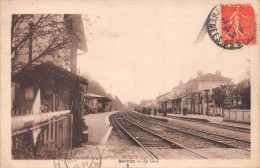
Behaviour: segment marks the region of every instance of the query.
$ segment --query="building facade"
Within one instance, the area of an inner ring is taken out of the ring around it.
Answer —
[[[157,97],[156,98],[156,103],[158,104],[157,106],[161,109],[167,108],[171,107],[171,102],[173,94],[173,91],[169,91],[171,92],[168,92]]]
[[[196,78],[192,79],[185,83],[180,80],[179,85],[173,88],[172,91],[158,97],[157,98],[157,104],[161,104],[160,108],[172,108],[172,112],[178,114],[190,113],[195,114],[211,115],[215,115],[216,111],[214,99],[212,97],[212,89],[218,86],[231,84],[231,79],[226,77],[222,76],[220,71],[216,71],[216,74],[208,73],[204,75],[202,71],[198,71],[198,75]]]

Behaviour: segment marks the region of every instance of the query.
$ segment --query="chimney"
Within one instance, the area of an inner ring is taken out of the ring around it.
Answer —
[[[198,74],[198,78],[200,78],[203,74],[204,73],[200,70],[196,73]]]
[[[183,85],[183,81],[181,79],[179,82],[179,86],[182,86]]]
[[[214,73],[216,74],[214,75],[221,76],[221,72],[222,71],[218,70]]]

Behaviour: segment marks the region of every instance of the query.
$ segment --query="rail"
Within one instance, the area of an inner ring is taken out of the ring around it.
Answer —
[[[205,159],[206,159],[208,158],[204,156],[199,154],[188,148],[184,146],[169,139],[161,136],[161,135],[155,133],[139,125],[138,125],[132,121],[124,117],[124,118],[133,124],[139,127],[147,132],[148,132],[156,136],[161,138],[162,139],[168,142],[173,144],[178,147],[189,151]]]
[[[184,149],[201,157],[201,158],[208,159],[208,158],[202,155],[197,153],[190,149],[186,147],[171,140],[161,136],[162,135],[159,135],[141,126],[128,119],[123,115],[123,118],[134,125],[151,134],[169,143],[173,144],[178,147],[182,149]],[[120,125],[121,128],[136,142],[150,155],[151,152],[145,147],[137,140],[126,130]],[[155,157],[157,160],[157,157],[152,154],[154,158]],[[115,120],[117,119],[114,116]],[[118,123],[117,120],[116,122]],[[150,152],[147,152],[148,151]]]
[[[236,148],[247,151],[251,151],[250,150],[243,148],[239,147],[216,140],[200,135],[199,134],[191,133],[178,129],[171,127],[169,126],[173,126],[178,128],[182,128],[198,132],[199,133],[200,131],[200,133],[212,135],[228,139],[245,143],[250,145],[250,142],[243,140],[230,137],[225,136],[212,133],[211,133],[204,131],[195,130],[191,128],[180,126],[170,124],[164,125],[166,124],[160,124],[160,122],[154,123],[156,122],[150,122],[152,121],[143,118],[141,119],[139,118],[141,121],[150,123],[164,127],[170,129],[175,130],[175,131],[187,134],[201,138],[207,140],[211,141],[218,144],[223,145],[227,147],[234,148]],[[132,114],[131,116],[135,118]]]
[[[117,121],[116,117],[114,117],[114,118],[116,122],[125,133],[132,139],[141,147],[143,148],[145,152],[148,152],[146,153],[154,159],[159,159],[154,155],[143,145],[133,136]]]

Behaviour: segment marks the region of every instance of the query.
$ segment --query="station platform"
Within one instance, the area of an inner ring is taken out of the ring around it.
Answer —
[[[156,113],[158,114],[156,116],[152,115],[150,115],[150,117],[157,118],[161,120],[173,121],[171,120],[175,119],[170,117],[183,118],[184,118],[196,120],[202,122],[209,122],[217,124],[231,126],[235,127],[239,127],[243,128],[250,129],[250,125],[246,124],[231,122],[225,121],[224,122],[222,117],[218,117],[212,116],[202,115],[186,114],[185,116],[181,114],[176,114],[168,113],[167,116],[163,116],[162,112],[161,114]],[[137,111],[136,113],[138,113]],[[142,115],[144,115],[143,113]]]
[[[129,141],[125,141],[124,138],[120,137],[116,131],[112,132],[112,126],[110,126],[109,116],[119,111],[113,111],[115,112],[110,112],[94,114],[85,115],[85,121],[89,128],[89,139],[87,143],[78,148],[74,148],[71,153],[73,153],[72,159],[83,159],[96,157],[96,154],[101,155],[100,158],[105,159],[139,159],[143,160],[149,158],[146,152],[142,148],[135,146]],[[198,148],[193,151],[197,152],[210,159],[238,159],[236,158],[244,159],[248,159],[250,156],[250,152],[246,152],[240,149],[222,148]],[[175,116],[179,117],[194,118],[206,120],[209,122],[214,122],[222,125],[221,117],[213,118],[213,116],[196,116],[190,115],[184,116],[180,115],[168,114],[166,117],[160,114],[156,116],[150,115],[150,117],[155,118],[166,121],[173,121]],[[158,156],[165,159],[184,159],[184,158],[188,159],[191,157],[188,155],[181,155],[179,150],[172,151],[160,149]],[[237,124],[242,127],[250,127],[249,125],[241,124]],[[134,112],[138,115],[144,115],[137,112]],[[236,124],[238,123],[228,123],[224,122],[227,124]]]
[[[72,149],[71,154],[72,152],[71,158],[76,159],[91,159],[95,158],[96,160],[100,159],[99,154],[102,159],[144,159],[147,157],[147,153],[141,148],[137,146],[133,146],[131,141],[125,141],[119,138],[115,132],[113,136],[112,127],[110,125],[109,116],[118,112],[117,110],[112,112],[101,113],[93,114],[89,114],[84,116],[86,125],[88,126],[88,143],[83,143],[81,147],[76,148]]]
[[[109,112],[93,114],[84,115],[85,123],[88,127],[88,142],[98,145],[99,144],[106,144],[107,141],[112,130],[112,127],[110,126],[109,117],[111,115],[118,112],[119,111],[112,111],[114,112]]]
[[[193,119],[207,120],[205,121],[211,122],[217,124],[225,125],[229,126],[238,127],[249,129],[250,129],[250,125],[241,123],[237,123],[233,122],[223,121],[223,117],[217,117],[213,116],[201,115],[188,114],[184,116],[180,114],[167,114],[168,116],[181,117]]]

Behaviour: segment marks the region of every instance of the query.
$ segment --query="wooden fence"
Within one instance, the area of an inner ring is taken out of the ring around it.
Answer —
[[[250,110],[234,109],[224,109],[223,112],[223,120],[226,121],[230,121],[244,123],[250,124],[251,123],[250,116],[251,111]]]

